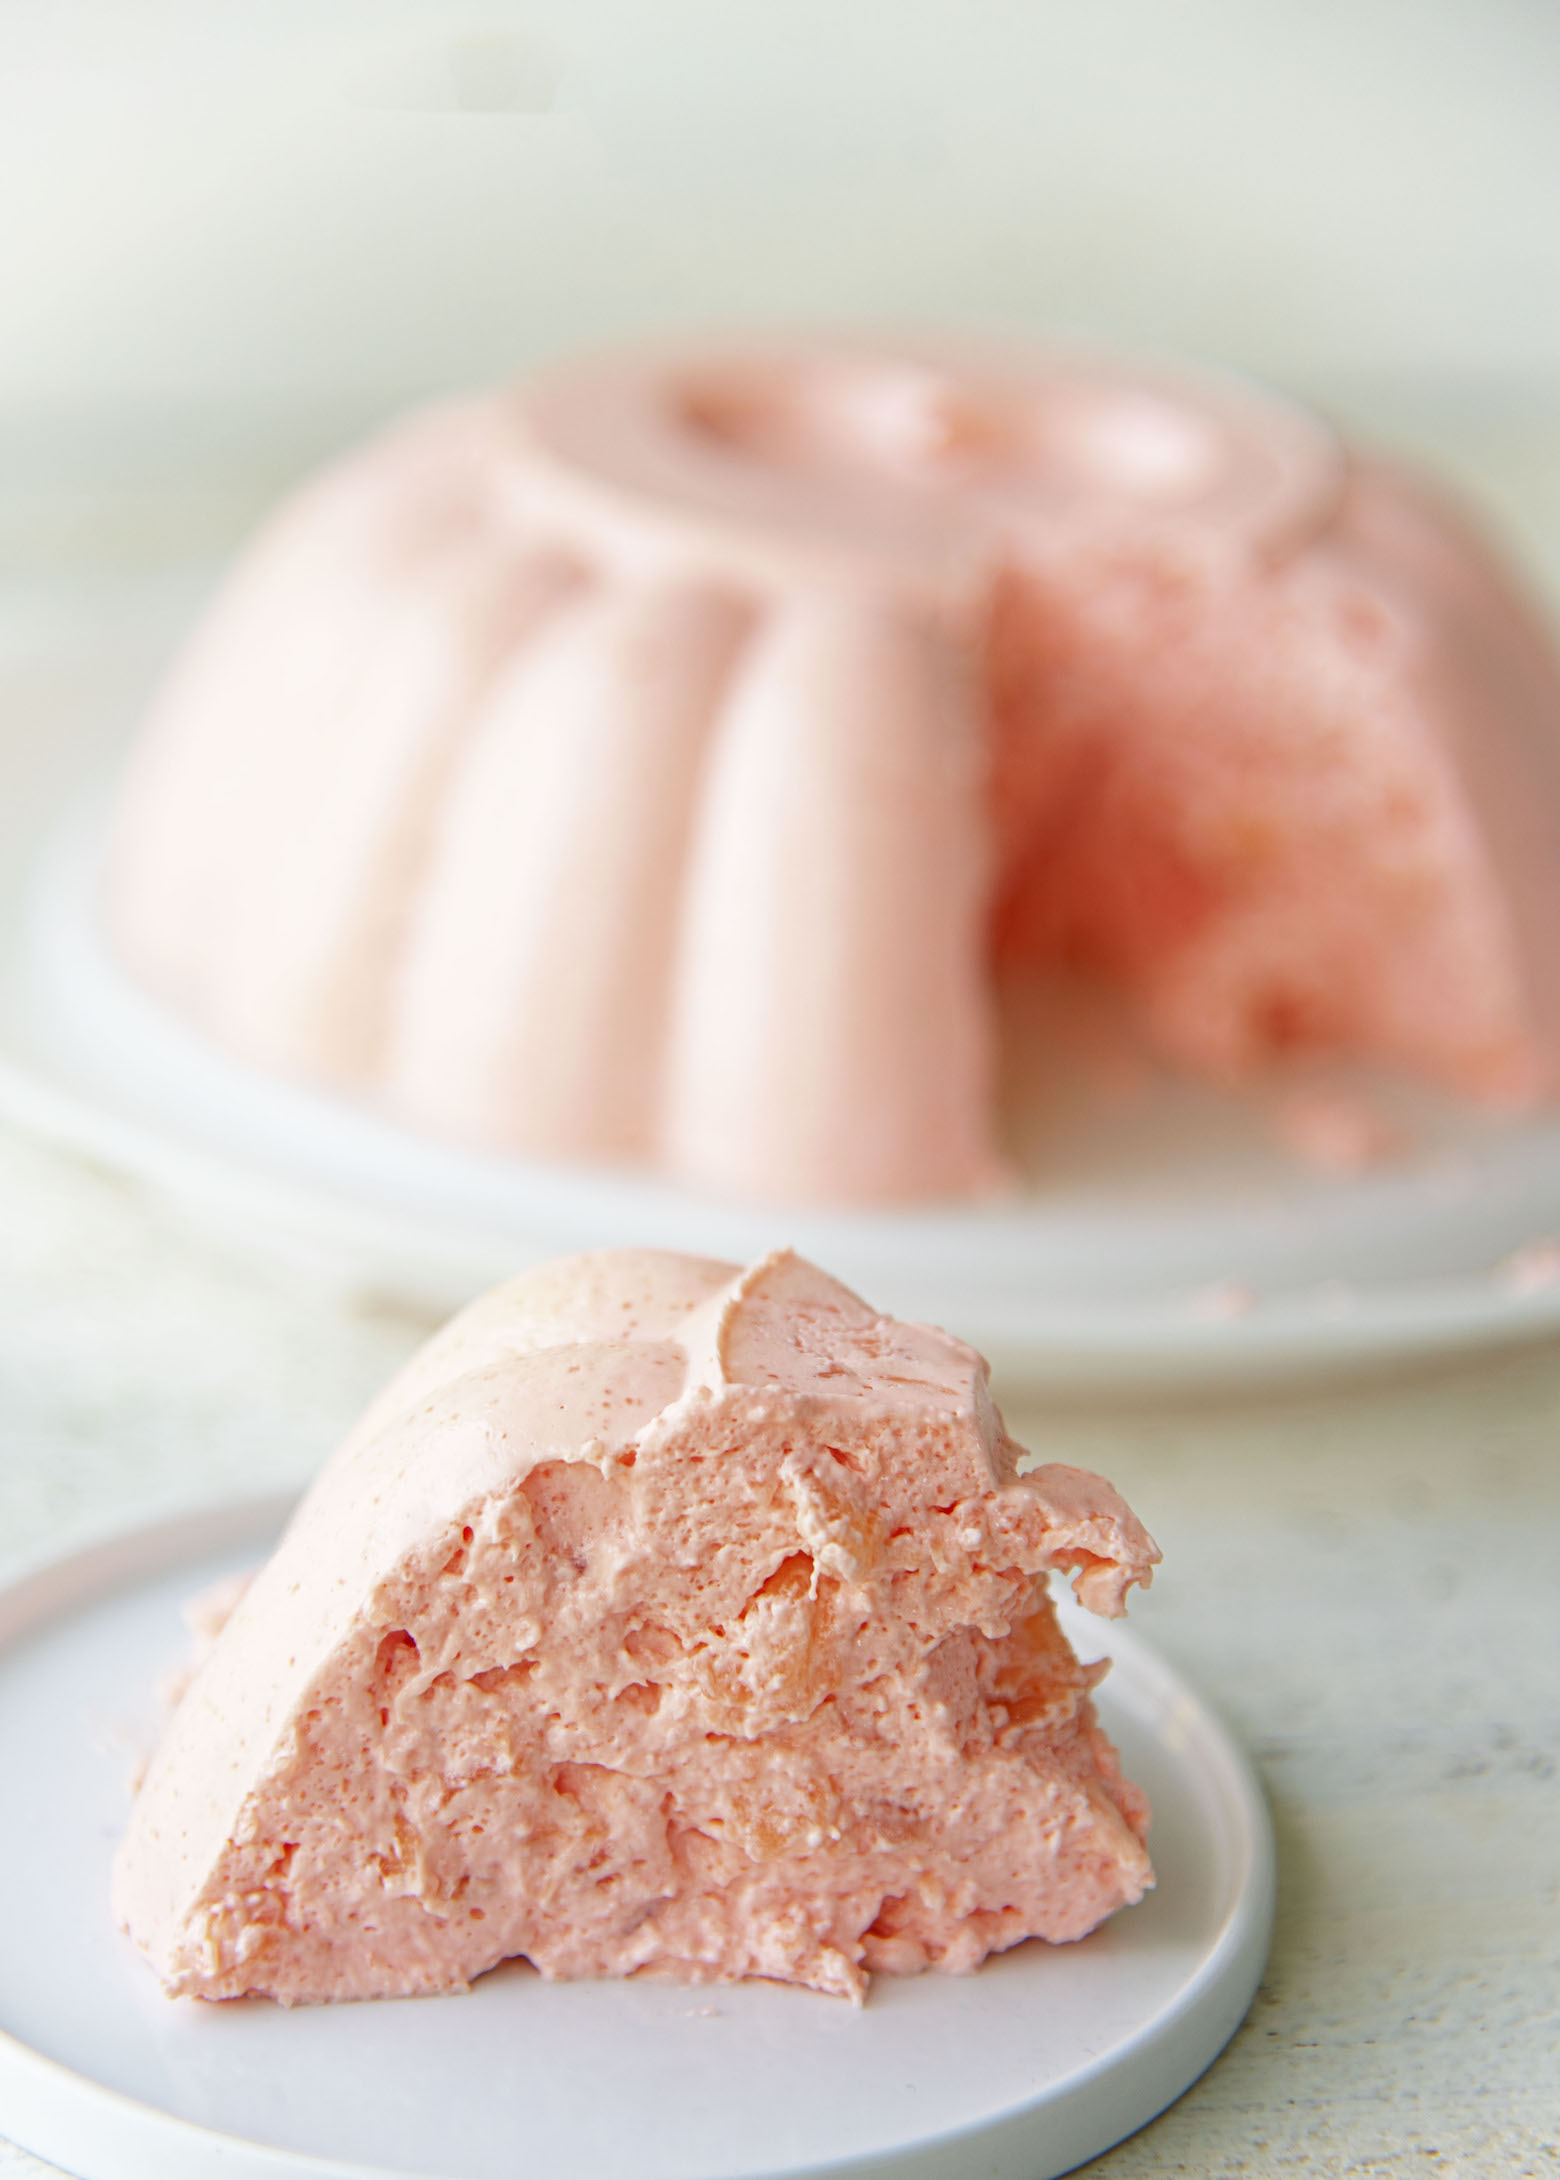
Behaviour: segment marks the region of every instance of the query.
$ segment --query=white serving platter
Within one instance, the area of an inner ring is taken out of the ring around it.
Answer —
[[[1083,1654],[1114,1659],[1099,1698],[1103,1723],[1153,1802],[1157,1891],[1075,1947],[1027,1943],[966,1978],[877,1979],[864,2008],[771,1984],[692,1988],[642,1982],[550,1985],[520,1965],[497,1970],[460,1997],[286,2010],[255,2000],[216,2007],[166,1999],[108,1910],[109,1861],[127,1812],[130,1768],[155,1735],[157,1682],[187,1654],[182,1602],[270,1547],[286,1506],[269,1502],[195,1515],[99,1547],[0,1590],[0,1930],[0,2131],[84,2180],[389,2180],[864,2180],[1051,2180],[1142,2126],[1203,2073],[1245,2015],[1265,1961],[1274,1899],[1271,1836],[1258,1786],[1224,1729],[1178,1675],[1132,1634],[1066,1606],[1068,1633]]]
[[[345,1288],[392,1295],[441,1313],[505,1274],[566,1250],[640,1242],[746,1260],[788,1241],[895,1313],[948,1324],[983,1348],[1009,1380],[1081,1389],[1334,1368],[1560,1330],[1560,1124],[1553,1112],[1519,1121],[1490,1121],[1430,1096],[1370,1085],[1403,1125],[1404,1153],[1361,1174],[1310,1170],[1275,1143],[1264,1108],[1161,1076],[1118,1090],[1095,1070],[1031,1073],[1015,1101],[1026,1185],[997,1203],[878,1214],[809,1212],[712,1201],[650,1176],[476,1156],[416,1137],[369,1109],[265,1077],[231,1060],[157,1008],[120,972],[103,940],[97,906],[102,833],[120,745],[194,601],[191,586],[143,585],[0,617],[0,1116],[169,1190],[210,1226],[284,1251]]]

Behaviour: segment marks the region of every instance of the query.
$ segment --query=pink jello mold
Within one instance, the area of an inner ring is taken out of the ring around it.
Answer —
[[[1459,511],[1291,404],[1228,381],[1056,357],[838,344],[608,360],[418,415],[305,484],[252,545],[179,659],[132,756],[114,838],[107,907],[114,945],[134,973],[218,1040],[266,1068],[354,1090],[423,1130],[499,1152],[662,1166],[703,1188],[771,1200],[883,1204],[979,1192],[1002,1174],[993,1088],[998,980],[1066,965],[1109,980],[1159,1052],[1202,1076],[1237,1082],[1296,1052],[1365,1054],[1496,1106],[1535,1101],[1554,1081],[1560,1016],[1560,669],[1551,640],[1499,559]]]

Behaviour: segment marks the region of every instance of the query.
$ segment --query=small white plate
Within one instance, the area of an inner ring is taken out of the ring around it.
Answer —
[[[0,1592],[0,1929],[0,2129],[85,2180],[342,2180],[349,2173],[445,2180],[865,2180],[1051,2180],[1142,2126],[1203,2073],[1245,2015],[1266,1958],[1274,1896],[1271,1836],[1259,1789],[1227,1734],[1184,1682],[1139,1640],[1068,1605],[1067,1631],[1083,1655],[1114,1658],[1099,1699],[1102,1721],[1153,1802],[1157,1891],[1075,1947],[1027,1943],[968,1977],[877,1978],[865,2008],[766,1983],[696,1989],[641,1982],[550,1985],[519,1965],[483,1977],[468,1996],[286,2011],[259,2000],[216,2006],[169,2001],[109,1915],[109,1861],[126,1816],[130,1763],[155,1733],[154,1686],[188,1651],[180,1604],[232,1568],[254,1564],[272,1542],[286,1508],[274,1502],[187,1517],[81,1555]]]
[[[40,1134],[159,1183],[213,1224],[287,1251],[345,1287],[397,1295],[440,1313],[523,1265],[581,1248],[641,1242],[748,1260],[785,1240],[899,1315],[946,1324],[974,1342],[1011,1378],[1084,1387],[1323,1368],[1560,1329],[1560,1119],[1494,1123],[1425,1094],[1387,1091],[1414,1147],[1400,1159],[1354,1177],[1312,1172],[1275,1146],[1261,1107],[1161,1076],[1111,1091],[1085,1069],[1028,1071],[1032,1094],[1013,1098],[1030,1186],[998,1204],[876,1214],[805,1212],[711,1201],[651,1176],[476,1156],[418,1138],[367,1109],[274,1080],[236,1063],[162,1012],[119,971],[102,940],[96,906],[101,830],[119,743],[190,604],[188,590],[94,601],[0,631],[0,1111]]]

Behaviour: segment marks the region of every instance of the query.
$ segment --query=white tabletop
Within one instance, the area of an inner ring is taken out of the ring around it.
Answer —
[[[1560,1347],[1541,1347],[1445,1371],[1322,1391],[1069,1413],[1009,1403],[1009,1421],[1035,1451],[1099,1467],[1125,1490],[1165,1547],[1160,1583],[1133,1608],[1134,1623],[1199,1682],[1254,1753],[1272,1799],[1280,1850],[1280,1911],[1270,1972],[1249,2021],[1215,2069],[1160,2121],[1090,2169],[1107,2176],[1430,2172],[1503,2176],[1549,2172],[1560,2127],[1555,1995],[1560,1986],[1560,1901],[1556,1890],[1560,1749]],[[114,1179],[0,1137],[0,1572],[156,1514],[301,1480],[425,1328],[405,1315],[323,1293],[289,1270],[226,1254]],[[0,2143],[0,2175],[43,2173],[37,2161]]]

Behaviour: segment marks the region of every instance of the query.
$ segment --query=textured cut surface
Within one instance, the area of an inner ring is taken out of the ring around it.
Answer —
[[[770,1976],[859,1997],[871,1971],[960,1970],[1027,1936],[1074,1940],[1150,1884],[1145,1807],[1096,1726],[1084,1669],[1058,1631],[1044,1577],[1070,1567],[1085,1604],[1112,1614],[1158,1556],[1138,1523],[1098,1477],[1056,1465],[1020,1480],[977,1355],[945,1334],[884,1319],[814,1268],[784,1253],[751,1269],[626,1251],[549,1267],[479,1301],[411,1362],[322,1474],[273,1560],[243,1595],[180,1706],[140,1794],[115,1878],[118,1910],[172,1992],[303,2000],[440,1991],[520,1954],[549,1975]]]

